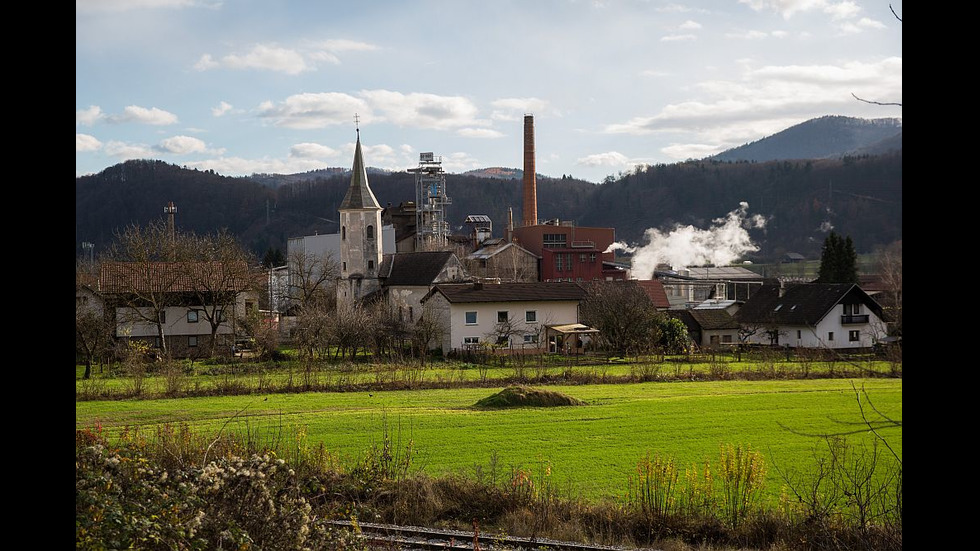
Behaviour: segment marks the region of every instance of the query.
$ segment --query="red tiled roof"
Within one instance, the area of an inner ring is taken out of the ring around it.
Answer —
[[[210,291],[242,291],[251,287],[246,263],[242,262],[231,265],[220,262],[107,262],[102,264],[99,282],[101,291],[107,293],[148,292],[188,292],[205,290]]]
[[[650,298],[657,309],[666,309],[670,307],[670,304],[665,290],[661,281],[659,280],[634,280],[646,293]]]

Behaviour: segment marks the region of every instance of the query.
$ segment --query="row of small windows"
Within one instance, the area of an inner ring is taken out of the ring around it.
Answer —
[[[468,311],[464,313],[464,320],[466,325],[475,325],[478,323],[477,318],[477,311]],[[527,310],[525,313],[525,323],[536,323],[537,319],[536,310]],[[497,311],[497,323],[507,323],[510,319],[508,311]]]
[[[366,228],[366,239],[374,239],[374,226],[369,224]],[[342,240],[346,240],[346,226],[341,226],[341,236]]]

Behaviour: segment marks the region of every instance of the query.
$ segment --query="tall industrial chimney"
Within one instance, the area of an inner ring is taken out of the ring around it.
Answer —
[[[537,225],[536,179],[534,137],[533,114],[524,114],[524,158],[523,181],[523,226],[533,226]]]

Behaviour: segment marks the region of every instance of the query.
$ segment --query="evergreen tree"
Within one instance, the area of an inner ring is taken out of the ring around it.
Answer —
[[[264,256],[262,264],[264,268],[273,268],[285,265],[286,261],[285,256],[281,250],[282,249],[274,248],[268,248]]]
[[[822,249],[820,266],[817,281],[823,283],[858,283],[857,256],[851,236],[845,238],[832,231],[825,240]]]

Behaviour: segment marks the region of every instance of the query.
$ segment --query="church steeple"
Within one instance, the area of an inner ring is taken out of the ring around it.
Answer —
[[[341,268],[338,289],[338,300],[356,300],[378,289],[380,285],[378,273],[383,255],[382,244],[381,212],[382,208],[369,185],[360,142],[359,129],[357,127],[357,137],[351,179],[347,192],[339,208],[341,230],[340,253]]]
[[[369,186],[368,178],[362,155],[361,143],[359,137],[359,130],[358,128],[352,172],[351,181],[345,197],[340,206],[340,210],[350,209],[381,208],[375,196]]]

